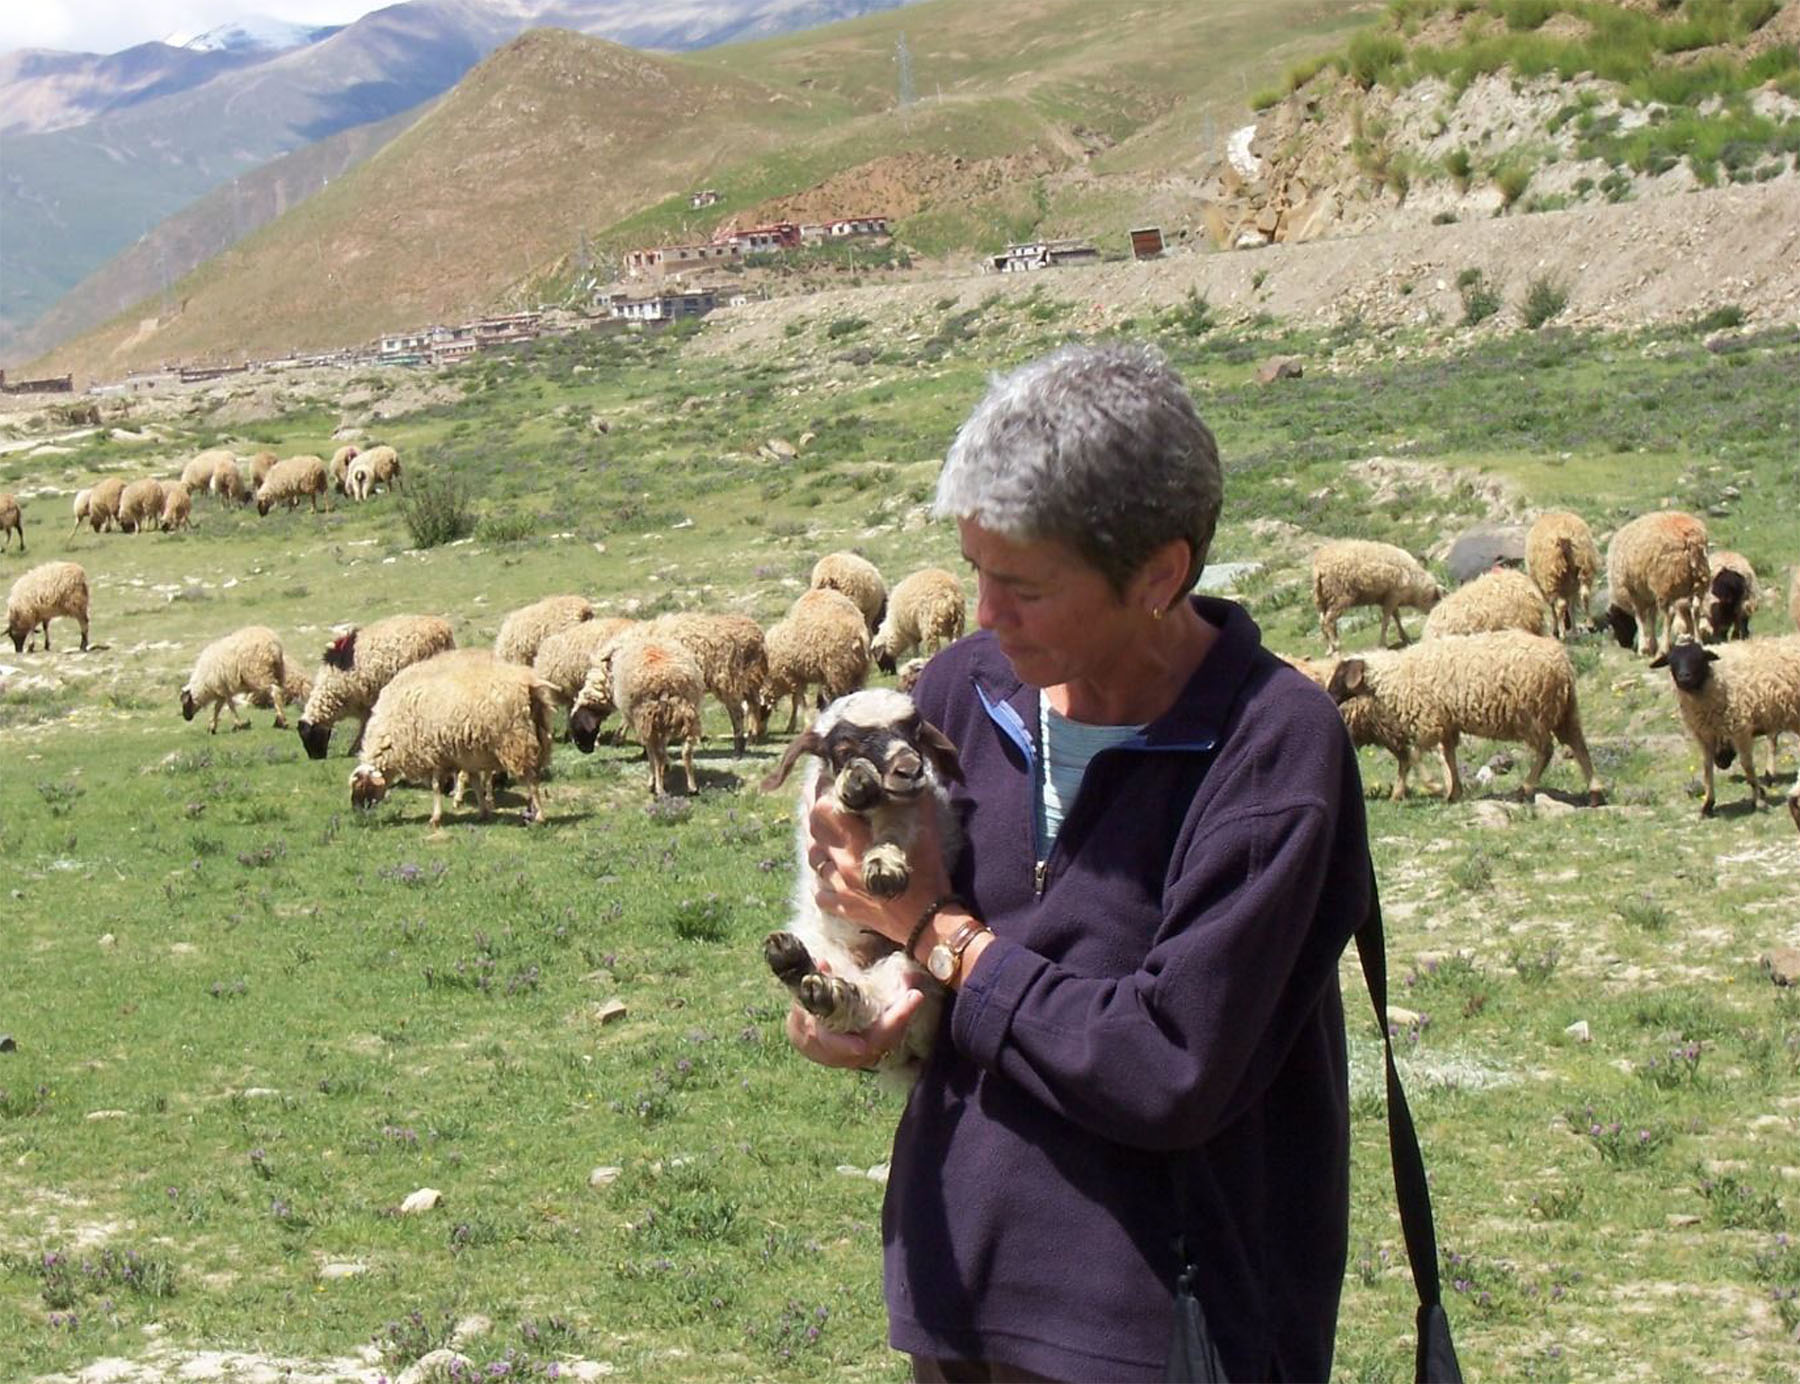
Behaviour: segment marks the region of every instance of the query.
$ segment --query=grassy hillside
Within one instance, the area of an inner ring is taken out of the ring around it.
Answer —
[[[774,619],[825,550],[856,547],[889,574],[956,560],[954,533],[925,516],[939,457],[989,372],[1077,334],[1084,305],[1049,286],[1008,299],[949,296],[905,319],[794,318],[778,352],[724,356],[701,334],[566,339],[443,374],[351,377],[259,423],[222,390],[149,423],[163,442],[96,434],[67,453],[0,457],[0,486],[25,494],[31,559],[75,557],[95,584],[94,651],[11,656],[0,700],[0,851],[9,871],[0,1015],[18,1050],[0,1055],[0,1376],[30,1376],[121,1355],[170,1374],[201,1348],[293,1365],[296,1378],[388,1377],[456,1332],[471,1360],[535,1376],[584,1361],[642,1380],[901,1379],[883,1343],[876,1182],[897,1108],[866,1079],[808,1069],[783,1048],[780,995],[757,954],[791,887],[789,800],[756,792],[780,738],[736,756],[713,705],[698,797],[652,803],[631,748],[557,749],[543,828],[458,814],[432,834],[423,793],[403,790],[367,817],[348,810],[343,739],[317,764],[258,710],[251,731],[212,737],[176,715],[176,691],[204,641],[254,621],[314,656],[334,623],[423,608],[448,613],[465,644],[489,641],[507,610],[550,591],[582,590],[608,613],[727,607]],[[1610,801],[1592,811],[1560,758],[1534,807],[1512,802],[1516,761],[1459,803],[1385,801],[1392,760],[1363,752],[1401,1024],[1402,1059],[1432,1174],[1450,1307],[1470,1378],[1782,1379],[1789,1373],[1800,1286],[1792,1173],[1800,1008],[1757,959],[1800,942],[1800,846],[1785,812],[1750,814],[1741,780],[1723,782],[1719,817],[1695,819],[1694,768],[1665,676],[1596,635],[1572,644],[1584,722]],[[1707,345],[1702,323],[1607,338],[1548,331],[1490,338],[1447,358],[1412,337],[1213,330],[1195,305],[1144,306],[1119,329],[1159,340],[1193,382],[1229,466],[1217,561],[1260,563],[1236,588],[1277,650],[1318,653],[1306,553],[1320,535],[1366,535],[1432,551],[1469,523],[1568,504],[1604,534],[1627,516],[1668,503],[1690,508],[1769,577],[1758,632],[1793,628],[1779,590],[1795,560],[1791,331]],[[418,550],[392,499],[266,519],[202,507],[192,534],[64,537],[68,493],[106,470],[168,473],[201,444],[321,451],[344,420],[399,444],[412,477],[455,477],[470,494],[472,541]],[[1354,1220],[1336,1377],[1407,1379],[1411,1294],[1388,1180],[1376,1045],[1352,962],[1345,970],[1353,1045]],[[1340,362],[1353,343],[1362,362],[1262,388],[1253,367],[1275,351]],[[427,1185],[445,1196],[435,1213],[398,1215],[400,1199]],[[796,460],[773,460],[762,444],[812,432]],[[1372,643],[1374,618],[1346,621],[1347,647]],[[1506,746],[1464,744],[1469,775]],[[1774,790],[1793,782],[1791,739]]]

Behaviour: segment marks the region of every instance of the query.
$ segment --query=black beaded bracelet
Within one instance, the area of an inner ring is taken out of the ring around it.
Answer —
[[[908,957],[916,961],[915,951],[920,940],[931,923],[941,911],[954,904],[968,907],[959,896],[953,893],[948,893],[936,899],[924,909],[909,936],[905,945],[905,951]]]

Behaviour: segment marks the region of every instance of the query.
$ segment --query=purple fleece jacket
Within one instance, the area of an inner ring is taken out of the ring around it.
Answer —
[[[1232,602],[1193,598],[1222,634],[1174,707],[1133,740],[1094,757],[1038,882],[1033,878],[1037,689],[1021,684],[989,634],[968,637],[932,660],[914,695],[924,713],[958,745],[967,782],[956,801],[968,836],[953,884],[998,935],[949,1009],[934,1052],[898,1127],[883,1221],[891,1344],[918,1355],[999,1361],[1062,1380],[1160,1379],[1168,1347],[1177,1263],[1174,1170],[1185,1176],[1202,1303],[1229,1378],[1323,1380],[1329,1374],[1348,1223],[1348,1099],[1338,956],[1368,910],[1371,869],[1357,762],[1336,708],[1321,690],[1262,648],[1256,624]]]

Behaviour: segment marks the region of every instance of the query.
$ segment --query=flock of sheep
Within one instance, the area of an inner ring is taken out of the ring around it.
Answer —
[[[1333,695],[1358,746],[1380,745],[1394,754],[1398,768],[1393,798],[1404,797],[1408,773],[1422,753],[1435,749],[1444,761],[1446,799],[1461,795],[1457,747],[1462,735],[1524,743],[1535,755],[1521,791],[1533,794],[1558,742],[1565,745],[1584,775],[1591,804],[1603,798],[1581,728],[1574,669],[1561,643],[1588,610],[1602,562],[1592,532],[1580,516],[1561,510],[1539,516],[1527,535],[1524,572],[1498,567],[1447,595],[1414,556],[1392,545],[1356,540],[1327,542],[1314,554],[1311,586],[1329,658],[1293,662]],[[1702,816],[1715,810],[1714,771],[1742,759],[1754,806],[1768,799],[1754,760],[1755,737],[1768,737],[1771,775],[1781,733],[1800,733],[1800,635],[1749,637],[1749,624],[1760,597],[1755,571],[1741,553],[1709,550],[1704,522],[1680,511],[1660,511],[1632,519],[1613,535],[1604,558],[1609,597],[1603,621],[1620,643],[1670,670],[1681,719],[1703,760]],[[1410,645],[1399,612],[1403,607],[1428,612],[1420,644],[1340,658],[1337,622],[1352,607],[1373,605],[1382,610],[1381,641],[1392,623],[1403,646]],[[1797,567],[1787,605],[1800,629],[1800,571]],[[1800,828],[1799,777],[1787,803]]]

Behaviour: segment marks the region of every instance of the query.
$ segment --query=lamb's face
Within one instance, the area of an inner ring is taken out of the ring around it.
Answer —
[[[1665,654],[1652,661],[1650,668],[1668,667],[1675,686],[1681,691],[1696,695],[1702,692],[1711,676],[1710,664],[1718,660],[1718,655],[1702,645],[1686,642],[1676,644]]]
[[[371,809],[386,796],[388,785],[384,775],[372,765],[360,764],[349,779],[352,807],[359,809]]]
[[[961,782],[960,762],[953,745],[943,733],[923,719],[909,697],[886,689],[870,689],[850,694],[829,706],[815,724],[788,747],[777,770],[764,783],[766,789],[778,787],[801,754],[812,753],[824,760],[833,781],[833,795],[842,806],[854,811],[865,811],[883,801],[904,801],[918,796],[930,786],[929,768],[935,768],[941,777]]]

